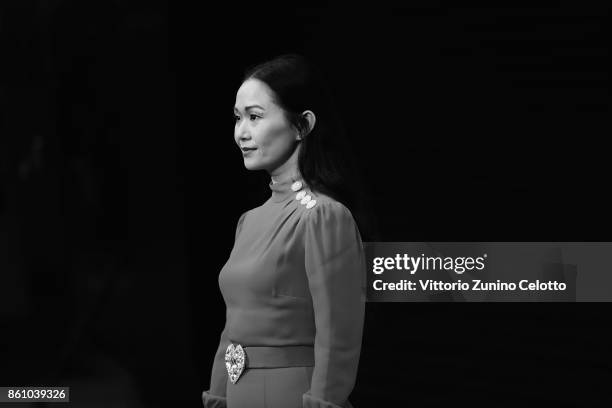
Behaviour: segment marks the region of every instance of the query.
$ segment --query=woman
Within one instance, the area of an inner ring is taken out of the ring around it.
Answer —
[[[361,346],[365,304],[365,262],[361,236],[351,213],[342,202],[351,202],[350,181],[340,156],[342,129],[334,115],[330,98],[317,71],[301,56],[292,54],[278,57],[247,72],[236,95],[234,139],[242,153],[245,167],[250,170],[266,170],[270,176],[271,196],[264,204],[245,213],[239,218],[233,250],[219,277],[219,285],[227,307],[226,322],[213,365],[210,388],[201,395],[206,408],[327,408],[352,407],[348,399],[356,378]]]

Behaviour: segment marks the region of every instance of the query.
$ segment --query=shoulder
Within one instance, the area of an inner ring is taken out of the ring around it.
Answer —
[[[311,222],[316,222],[321,221],[325,222],[332,221],[338,221],[351,223],[354,221],[351,212],[344,204],[332,197],[326,194],[308,189],[304,199],[297,204],[302,207],[302,217]]]
[[[259,213],[264,207],[265,204],[262,204],[262,205],[252,208],[246,210],[240,215],[239,219],[239,223],[243,222],[245,218],[257,217]]]
[[[245,218],[252,210],[253,209],[245,211],[240,215],[240,216],[238,220],[238,225],[239,225],[243,222]]]
[[[239,218],[237,222],[235,236],[235,238],[236,240],[242,228],[242,226],[247,215],[253,211],[253,208],[242,213]]]

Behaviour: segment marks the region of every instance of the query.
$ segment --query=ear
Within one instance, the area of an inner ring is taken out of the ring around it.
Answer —
[[[308,124],[308,128],[303,131],[303,134],[298,135],[298,140],[301,140],[309,134],[313,130],[316,123],[316,118],[315,114],[311,111],[309,110],[305,110],[307,111],[302,112],[302,116],[306,121]]]

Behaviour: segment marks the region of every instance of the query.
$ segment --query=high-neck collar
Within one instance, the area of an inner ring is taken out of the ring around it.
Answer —
[[[290,178],[280,182],[274,183],[270,180],[269,186],[272,192],[271,200],[274,202],[280,202],[284,201],[290,197],[295,195],[298,192],[292,190],[292,186],[296,181],[300,181],[302,184],[301,190],[306,187],[304,182],[302,178],[298,175],[297,175]]]

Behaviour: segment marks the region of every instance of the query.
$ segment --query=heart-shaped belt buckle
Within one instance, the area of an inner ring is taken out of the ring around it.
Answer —
[[[235,385],[244,369],[246,361],[246,354],[244,350],[240,344],[235,345],[232,343],[230,343],[226,350],[225,357],[225,361],[226,367],[230,381]]]

